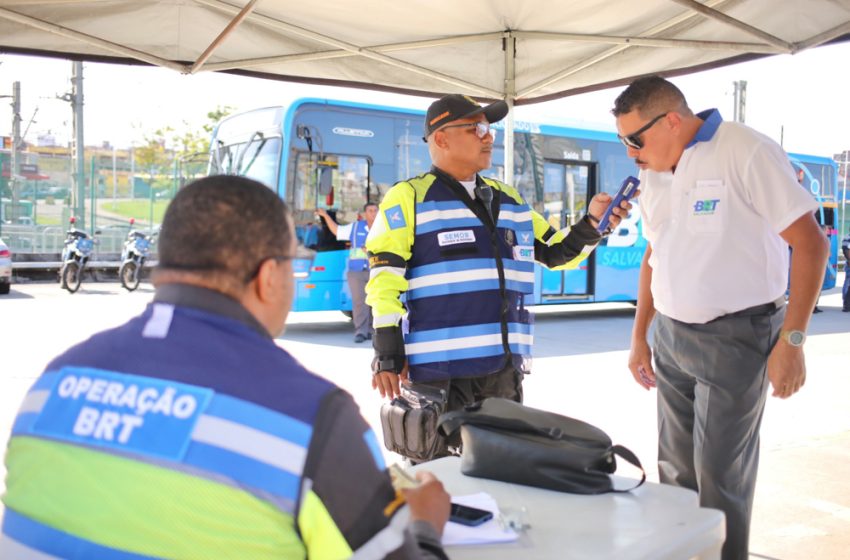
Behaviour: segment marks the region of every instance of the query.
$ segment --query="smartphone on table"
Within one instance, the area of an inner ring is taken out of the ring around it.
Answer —
[[[456,523],[469,526],[478,526],[493,518],[493,513],[489,511],[453,503],[452,502],[449,520]]]

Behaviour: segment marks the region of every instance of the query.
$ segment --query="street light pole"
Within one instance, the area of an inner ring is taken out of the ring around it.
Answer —
[[[8,218],[11,213],[13,218],[16,217],[19,211],[17,205],[18,200],[17,183],[19,172],[19,154],[22,142],[20,135],[20,126],[21,120],[20,111],[20,82],[13,82],[13,88],[12,95],[0,95],[0,98],[12,97],[12,101],[11,105],[13,118],[12,133],[12,141],[9,168],[9,180],[8,184],[11,192],[11,204],[6,213]],[[0,218],[0,232],[2,232],[2,218]]]
[[[747,82],[743,80],[733,82],[734,88],[734,114],[733,118],[735,122],[745,123],[746,94],[746,88]]]
[[[64,101],[70,102],[72,106],[74,139],[72,150],[73,183],[72,196],[72,205],[74,214],[79,221],[78,225],[81,230],[85,227],[85,189],[84,156],[83,109],[83,70],[81,61],[72,61],[72,91],[58,97]]]
[[[19,162],[21,146],[20,128],[21,122],[21,114],[20,82],[13,82],[12,103],[13,120],[12,141],[10,163],[10,181],[11,199],[13,212],[17,212],[18,194],[18,179],[20,168]]]

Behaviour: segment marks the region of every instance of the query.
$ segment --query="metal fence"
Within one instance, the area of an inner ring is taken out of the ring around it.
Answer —
[[[90,157],[87,161],[84,200],[77,200],[74,194],[69,156],[52,157],[41,154],[39,158],[23,158],[37,163],[28,164],[37,171],[29,177],[19,177],[14,186],[0,174],[0,237],[10,248],[16,261],[52,260],[62,249],[71,218],[75,218],[75,227],[91,234],[98,230],[94,259],[100,254],[119,253],[130,229],[151,232],[157,229],[167,207],[177,190],[187,182],[206,174],[206,163],[203,157],[176,158],[170,166],[162,166],[171,173],[142,174],[130,151],[122,159],[108,153],[107,158]],[[0,160],[8,159],[8,153],[0,153]],[[135,222],[131,227],[131,217]]]

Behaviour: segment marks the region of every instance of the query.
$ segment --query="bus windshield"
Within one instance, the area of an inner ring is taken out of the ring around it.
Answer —
[[[231,174],[245,176],[256,180],[276,190],[278,172],[280,159],[281,139],[275,136],[267,137],[260,132],[255,132],[247,141],[228,144],[221,143],[217,146],[213,146],[210,164],[210,174]]]
[[[335,250],[345,248],[345,243],[337,241],[325,224],[316,218],[316,209],[325,209],[337,223],[344,224],[356,221],[369,197],[370,173],[369,157],[351,155],[321,154],[310,152],[299,152],[295,154],[293,184],[286,198],[291,207],[299,243],[309,249],[320,251]]]

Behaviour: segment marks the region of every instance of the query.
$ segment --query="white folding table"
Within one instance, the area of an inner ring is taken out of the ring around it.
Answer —
[[[649,560],[719,559],[725,536],[725,518],[721,511],[699,507],[696,493],[686,489],[648,482],[639,488],[627,493],[611,493],[600,495],[579,495],[466,476],[460,472],[460,458],[448,457],[422,464],[411,469],[431,471],[439,478],[450,495],[463,495],[487,492],[494,497],[503,513],[515,516],[519,514],[529,526],[514,543],[447,547],[447,552],[452,559],[507,559],[536,560],[540,559]],[[615,486],[628,487],[631,480],[615,476]]]

